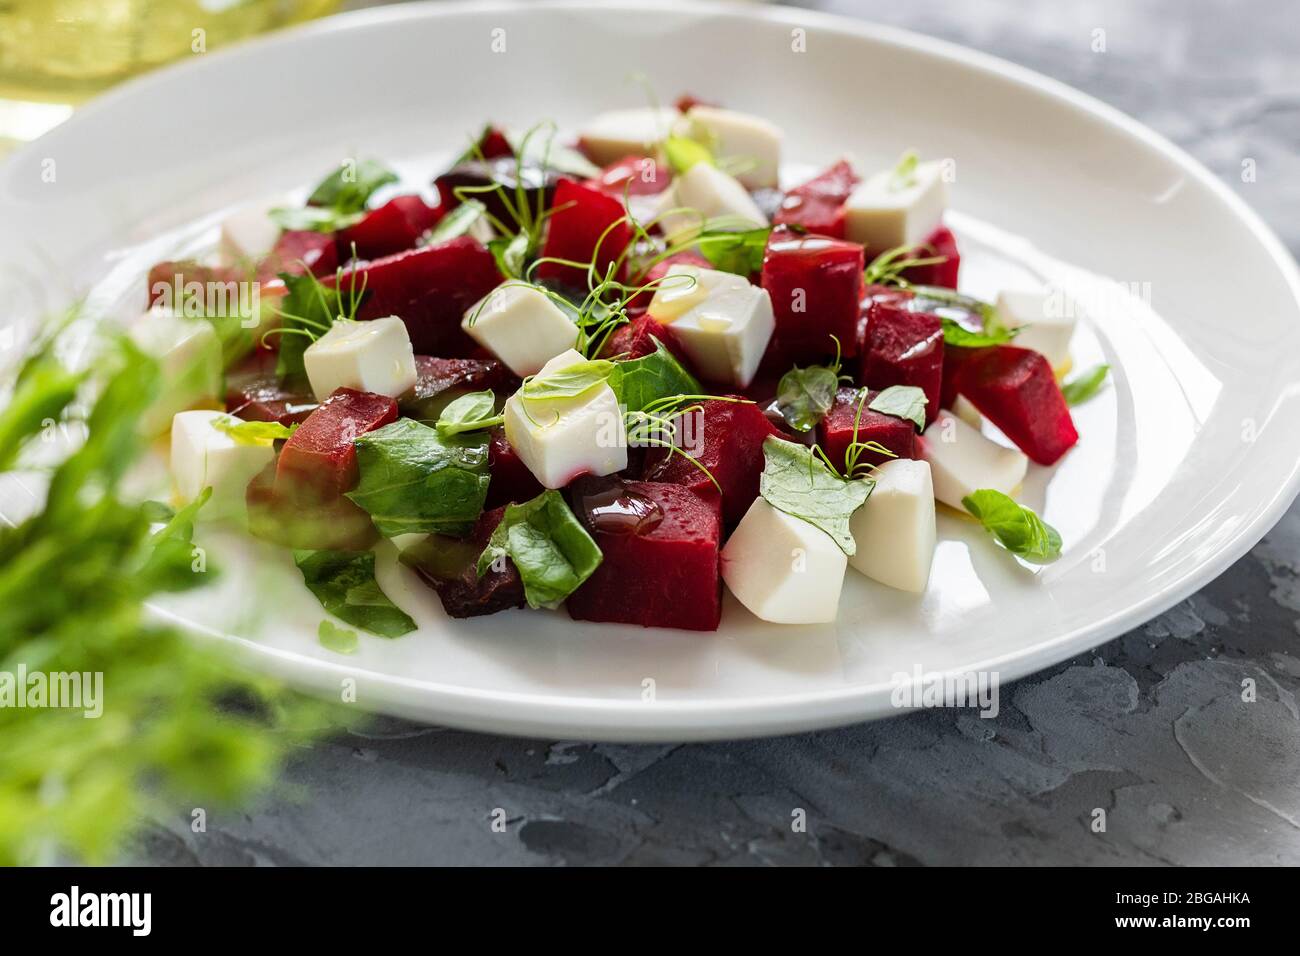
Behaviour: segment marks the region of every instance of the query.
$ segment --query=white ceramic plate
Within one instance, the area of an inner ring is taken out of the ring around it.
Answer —
[[[716,635],[577,624],[560,614],[514,612],[461,623],[445,619],[433,594],[389,563],[380,577],[387,591],[421,621],[420,633],[393,642],[367,638],[354,658],[320,648],[314,630],[322,615],[284,555],[269,548],[211,540],[225,573],[215,592],[169,604],[163,612],[200,629],[233,637],[257,665],[329,694],[353,677],[362,706],[452,725],[521,734],[631,740],[719,738],[795,731],[891,715],[899,673],[996,671],[1004,683],[1114,637],[1193,592],[1244,553],[1279,517],[1295,495],[1300,454],[1300,282],[1293,262],[1256,216],[1190,158],[1122,114],[1043,77],[971,51],[897,31],[792,10],[650,3],[552,6],[475,3],[401,7],[350,15],[159,72],[96,101],[0,168],[0,249],[11,308],[38,312],[93,287],[103,310],[133,312],[144,292],[139,266],[210,242],[212,230],[187,224],[240,200],[310,183],[345,155],[389,158],[425,182],[485,119],[525,126],[544,116],[570,126],[599,110],[644,102],[641,87],[624,78],[640,69],[665,99],[685,90],[769,117],[785,128],[791,176],[851,151],[865,168],[887,165],[906,147],[957,161],[953,222],[963,243],[965,288],[986,295],[1007,281],[1062,281],[1091,298],[1094,310],[1074,344],[1079,367],[1104,359],[1115,367],[1112,386],[1076,412],[1082,442],[1055,470],[1034,469],[1025,494],[1066,539],[1064,558],[1036,574],[1021,568],[965,522],[945,515],[929,593],[917,600],[849,574],[836,626],[794,628],[763,625],[730,600]],[[260,615],[257,638],[231,615]],[[247,607],[273,594],[271,617]]]

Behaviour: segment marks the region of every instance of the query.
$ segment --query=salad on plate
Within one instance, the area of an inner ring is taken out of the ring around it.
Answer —
[[[521,608],[564,609],[573,620],[709,631],[720,627],[724,589],[760,620],[794,625],[833,622],[847,574],[918,595],[930,589],[938,507],[981,523],[1008,559],[1040,565],[1060,555],[1060,535],[1015,498],[1030,468],[1051,468],[1079,441],[1069,407],[1095,393],[1107,374],[1102,365],[1065,383],[1077,311],[1046,290],[1008,288],[992,303],[959,292],[959,240],[944,223],[951,164],[906,152],[890,169],[862,169],[842,157],[805,182],[781,183],[783,132],[767,120],[685,96],[675,105],[599,114],[567,142],[549,124],[518,132],[487,125],[429,187],[412,189],[381,161],[348,159],[299,201],[283,196],[248,204],[227,215],[209,256],[157,264],[149,273],[149,310],[128,328],[135,345],[160,359],[169,384],[144,426],[169,437],[174,503],[207,520],[231,523],[287,549],[324,609],[348,624],[391,638],[416,628],[375,582],[375,543],[387,537],[452,618]],[[214,305],[212,289],[254,287],[253,305],[233,295]]]

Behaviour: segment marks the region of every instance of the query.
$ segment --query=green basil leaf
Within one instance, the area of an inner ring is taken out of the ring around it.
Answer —
[[[278,422],[256,421],[242,421],[232,417],[212,419],[212,427],[231,437],[237,444],[255,446],[264,446],[272,444],[275,440],[288,439],[298,427],[296,423],[286,426]]]
[[[422,239],[422,245],[428,246],[451,240],[467,234],[470,230],[486,213],[486,206],[480,201],[473,199],[466,199],[458,206],[446,214]]]
[[[355,213],[364,210],[369,199],[380,188],[400,179],[395,172],[382,164],[372,160],[344,163],[315,187],[307,202],[308,206],[329,208],[342,213]]]
[[[991,489],[980,489],[962,499],[963,506],[1010,552],[1028,561],[1039,563],[1049,562],[1059,557],[1062,543],[1059,533],[1028,508],[1021,505],[1005,494]]]
[[[528,401],[540,401],[575,398],[607,382],[614,370],[616,362],[596,359],[578,362],[564,368],[531,378],[522,385],[521,394]]]
[[[499,271],[508,279],[523,279],[531,251],[531,238],[527,232],[521,231],[514,236],[497,238],[488,242],[487,247],[494,257]]]
[[[924,390],[915,386],[892,386],[883,389],[867,406],[874,411],[912,421],[920,431],[925,428],[927,398]]]
[[[375,552],[366,551],[294,550],[294,558],[307,586],[326,611],[348,623],[384,637],[398,637],[417,629],[414,620],[394,604],[382,591],[375,578]]]
[[[1111,367],[1107,364],[1099,364],[1086,371],[1063,385],[1062,390],[1063,395],[1068,405],[1073,406],[1083,403],[1095,395],[1105,380]]]
[[[779,382],[777,392],[777,407],[783,418],[790,427],[799,432],[808,432],[819,423],[832,406],[839,384],[839,377],[833,369],[822,366],[811,366],[807,368],[795,368],[785,374]]]
[[[282,207],[271,209],[268,214],[270,219],[283,230],[300,231],[332,232],[349,227],[364,218],[365,211],[343,212],[330,207],[308,206],[302,208]]]
[[[941,287],[918,285],[908,285],[909,289],[914,292],[913,306],[925,311],[936,312],[941,317],[945,344],[968,348],[980,348],[1009,343],[1020,329],[1009,329],[993,305],[971,296]],[[979,321],[980,329],[974,329],[950,315],[944,314],[944,310],[955,310]]]
[[[331,620],[326,619],[321,621],[318,627],[318,639],[320,644],[327,649],[342,654],[355,654],[359,647],[359,635],[354,631],[335,624]]]
[[[503,418],[495,412],[495,395],[490,389],[482,391],[468,393],[455,399],[443,410],[436,423],[436,430],[441,437],[447,437],[465,432],[489,428],[501,423]]]
[[[526,600],[531,607],[555,608],[589,577],[603,560],[602,552],[566,503],[560,491],[548,490],[529,502],[509,505],[478,561],[477,572],[481,578],[496,560],[507,557],[515,564],[524,585]]]
[[[853,513],[866,502],[875,484],[871,479],[847,479],[839,477],[809,448],[770,435],[764,442],[765,466],[760,479],[760,495],[773,506],[786,513],[809,522],[827,533],[847,555],[853,555],[857,549],[848,524]]]
[[[986,325],[983,331],[972,331],[954,319],[947,316],[940,316],[942,325],[945,344],[968,348],[982,348],[1009,343],[1016,333],[999,324],[992,326]]]
[[[698,250],[716,270],[728,272],[747,277],[761,270],[771,229],[765,227],[738,232],[707,232],[699,238],[697,245]]]
[[[608,380],[620,404],[629,412],[640,412],[658,400],[678,395],[695,395],[700,393],[702,386],[658,339],[654,338],[656,351],[640,358],[616,362]]]
[[[356,488],[346,496],[369,514],[378,530],[386,536],[417,532],[434,532],[456,535],[468,533],[482,511],[489,482],[487,436],[440,436],[435,428],[404,418],[358,437],[355,442],[360,478]]]
[[[681,136],[668,136],[663,144],[665,157],[674,174],[681,175],[698,163],[702,162],[712,165],[716,165],[713,155],[707,146],[693,139]]]

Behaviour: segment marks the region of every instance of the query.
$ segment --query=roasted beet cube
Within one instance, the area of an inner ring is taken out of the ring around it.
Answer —
[[[656,338],[687,369],[691,366],[682,352],[672,329],[645,315],[619,326],[606,342],[602,352],[603,357],[620,356],[627,360],[643,357],[656,352]]]
[[[276,354],[260,348],[227,372],[225,402],[227,411],[239,418],[248,421],[274,421],[286,425],[303,421],[318,405],[308,387],[284,383],[276,373]]]
[[[157,307],[180,310],[187,295],[186,284],[197,282],[206,286],[210,282],[222,283],[243,281],[248,278],[246,271],[235,267],[205,265],[192,260],[168,260],[156,264],[150,268],[147,279],[147,308]]]
[[[492,430],[489,445],[489,466],[490,480],[485,507],[494,508],[510,503],[522,503],[530,500],[543,492],[543,488],[506,438],[503,430],[499,427]]]
[[[701,403],[702,409],[678,420],[678,445],[708,470],[717,482],[717,489],[699,467],[679,453],[653,448],[647,454],[643,474],[646,481],[677,484],[692,489],[702,496],[722,490],[722,515],[729,526],[738,522],[758,495],[759,479],[764,466],[763,440],[777,431],[757,405],[749,402],[712,400]]]
[[[973,349],[945,344],[941,399],[941,407],[951,409],[959,393],[959,383],[961,371],[970,358],[979,354],[984,349]]]
[[[448,359],[417,355],[415,359],[417,378],[416,385],[397,399],[402,414],[420,421],[434,422],[450,402],[466,393],[493,389],[498,400],[515,390],[519,382],[502,363],[493,359]]]
[[[487,126],[477,144],[478,151],[484,159],[494,159],[504,157],[510,157],[514,156],[514,151],[503,131],[496,126]]]
[[[944,352],[942,323],[939,317],[929,313],[913,311],[877,298],[868,309],[859,383],[878,390],[897,385],[910,385],[924,389],[927,399],[927,421],[932,420],[940,406]]]
[[[789,191],[785,196],[773,220],[774,225],[798,225],[813,233],[842,239],[844,235],[844,205],[859,181],[848,162],[841,160],[813,179]]]
[[[460,163],[434,180],[440,196],[440,209],[449,210],[461,204],[455,192],[458,187],[481,187],[499,185],[503,189],[476,191],[471,197],[483,203],[491,214],[507,225],[514,225],[514,218],[507,206],[507,201],[512,205],[516,204],[517,188],[522,186],[528,206],[535,210],[541,192],[543,204],[548,206],[561,175],[550,166],[543,168],[539,162],[531,159],[520,160],[510,154],[484,160],[470,159]]]
[[[301,495],[292,490],[280,490],[277,485],[277,464],[272,462],[250,482],[245,494],[250,532],[260,538],[291,548],[358,550],[370,547],[379,536],[368,514],[346,497],[324,500],[312,495]]]
[[[492,565],[480,578],[477,572],[477,563],[493,532],[502,519],[505,508],[501,507],[481,514],[470,536],[464,540],[433,534],[402,551],[400,559],[437,593],[446,613],[453,618],[465,618],[490,614],[525,605],[525,594],[522,581],[514,564],[508,557]]]
[[[1077,442],[1078,436],[1069,410],[1048,360],[1038,352],[1013,346],[997,346],[976,351],[963,365],[958,377],[958,390],[1032,460],[1043,465],[1052,465]]]
[[[339,387],[309,416],[286,442],[279,455],[275,490],[281,494],[313,495],[325,501],[337,498],[354,487],[359,477],[354,440],[361,435],[395,421],[399,415],[396,401],[386,396]]]
[[[419,195],[406,195],[396,197],[370,212],[356,224],[341,230],[336,235],[337,258],[342,262],[353,259],[370,260],[392,255],[414,247],[421,236],[441,219],[442,208],[428,206]]]
[[[864,258],[862,245],[820,236],[805,236],[786,230],[774,230],[769,240],[763,262],[761,284],[771,297],[776,324],[769,350],[789,364],[823,361],[836,354],[835,338],[844,357],[856,356]]]
[[[478,346],[460,327],[464,312],[502,281],[493,256],[482,244],[470,237],[463,236],[435,245],[423,247],[365,263],[358,263],[343,272],[339,288],[346,295],[354,286],[364,297],[357,317],[362,320],[398,315],[406,325],[416,353],[449,357],[464,357],[474,355]],[[324,281],[332,287],[336,279],[330,278]]]
[[[319,277],[334,273],[339,262],[333,234],[304,230],[283,231],[272,250],[258,268],[258,278],[264,281],[270,280],[280,273],[301,274],[308,272]]]
[[[915,458],[916,430],[914,424],[910,421],[872,410],[868,406],[879,392],[870,391],[861,406],[861,413],[859,418],[860,389],[840,388],[834,403],[818,427],[817,442],[837,469],[844,470],[846,453],[852,441],[875,442],[890,450],[899,458]],[[865,451],[858,460],[870,464],[882,464],[891,459],[887,455]],[[855,420],[857,427],[855,439]]]
[[[624,195],[635,196],[657,195],[667,188],[672,174],[667,167],[648,157],[629,156],[604,168],[599,175],[585,181],[584,185],[621,200]]]
[[[596,280],[603,278],[609,265],[622,257],[632,238],[632,229],[621,201],[596,189],[566,179],[560,181],[555,191],[553,204],[554,214],[548,219],[546,239],[540,257],[562,259],[585,264],[594,261]],[[537,268],[538,279],[557,281],[586,288],[589,282],[586,269],[543,261]],[[623,278],[626,271],[625,264],[620,264],[615,278]]]
[[[944,257],[945,261],[926,265],[910,267],[903,272],[902,276],[905,280],[914,284],[936,286],[953,289],[957,289],[960,257],[955,237],[949,229],[941,225],[926,239],[922,247],[907,257],[916,259]]]
[[[572,619],[694,630],[716,630],[721,617],[719,559],[722,530],[719,500],[715,492],[704,498],[678,484],[598,479],[578,481],[569,495],[576,514],[584,521],[604,556],[602,562],[588,579],[565,602]]]

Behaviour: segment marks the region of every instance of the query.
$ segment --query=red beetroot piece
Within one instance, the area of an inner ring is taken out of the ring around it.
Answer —
[[[704,499],[681,485],[611,479],[584,479],[574,484],[569,495],[575,512],[586,525],[604,556],[594,573],[567,599],[566,606],[572,619],[707,631],[718,628],[721,610],[719,557],[722,529],[719,499],[715,492]]]
[[[477,345],[460,327],[464,312],[503,280],[493,256],[482,244],[472,238],[463,236],[442,243],[355,265],[343,272],[339,288],[345,294],[354,286],[365,293],[358,315],[362,320],[398,315],[406,325],[415,353],[448,357],[466,357],[476,354]],[[324,282],[332,287],[336,281],[331,277]]]
[[[1048,360],[1040,353],[1027,349],[1006,345],[977,350],[964,364],[958,377],[957,389],[1034,462],[1051,466],[1077,442],[1078,436],[1066,403]]]
[[[640,358],[656,352],[656,338],[685,367],[690,368],[689,362],[681,351],[677,339],[670,326],[666,326],[645,315],[619,326],[607,341],[601,353],[605,357],[621,356],[626,360]]]
[[[396,401],[386,396],[339,387],[306,419],[286,442],[277,460],[276,494],[299,495],[325,501],[333,500],[355,487],[359,476],[354,440],[359,436],[395,421],[399,415]]]
[[[927,398],[926,416],[928,421],[933,419],[940,405],[943,371],[944,349],[942,322],[938,316],[923,312],[918,312],[878,299],[873,301],[868,310],[859,383],[878,390],[897,385],[911,385],[923,389]]]
[[[285,384],[276,373],[276,353],[259,349],[251,354],[227,372],[225,402],[227,411],[239,418],[248,421],[273,421],[287,425],[304,420],[318,405],[309,389]]]
[[[499,401],[516,389],[520,383],[501,362],[491,359],[447,359],[418,355],[415,359],[417,378],[416,384],[407,392],[398,397],[399,408],[402,414],[420,421],[434,422],[450,402],[466,393],[492,389]]]
[[[330,501],[315,500],[304,502],[299,496],[278,492],[276,485],[277,463],[272,462],[250,482],[246,491],[246,502],[250,532],[260,538],[291,548],[358,550],[368,548],[380,537],[367,513],[344,496]]]
[[[961,259],[954,234],[942,224],[926,240],[922,247],[906,258],[925,258],[944,257],[946,261],[927,265],[910,267],[902,272],[902,277],[912,284],[937,286],[956,290],[958,283],[958,276]]]
[[[494,508],[510,503],[521,503],[529,501],[543,492],[543,488],[505,437],[503,429],[499,427],[492,430],[489,445],[489,465],[490,481],[485,504],[486,508]]]
[[[844,205],[859,181],[848,162],[841,160],[813,179],[789,191],[785,196],[773,220],[774,225],[798,225],[814,233],[840,239],[844,239]]]
[[[514,225],[514,217],[507,203],[513,207],[516,203],[517,188],[522,188],[528,208],[536,210],[540,192],[544,207],[549,206],[555,189],[562,176],[550,165],[544,167],[535,159],[519,159],[511,153],[482,160],[471,158],[460,162],[436,178],[435,183],[440,199],[440,208],[445,212],[461,205],[461,200],[456,194],[457,188],[466,187],[476,189],[498,185],[503,188],[478,191],[468,197],[483,203],[491,214],[507,225]]]
[[[604,168],[599,175],[584,181],[586,187],[598,190],[619,200],[626,194],[634,196],[657,195],[667,188],[671,175],[668,168],[649,157],[629,156]]]
[[[805,236],[786,230],[775,230],[769,239],[762,266],[761,284],[771,297],[776,324],[769,350],[787,364],[824,361],[836,353],[833,337],[839,341],[841,355],[846,358],[856,355],[864,259],[863,246],[821,236]]]
[[[846,452],[855,438],[855,419],[857,423],[856,442],[876,442],[893,452],[898,458],[915,458],[916,432],[914,424],[910,421],[875,411],[868,407],[879,393],[870,390],[858,416],[860,389],[840,388],[831,408],[818,426],[817,442],[837,469],[844,470]],[[858,460],[870,464],[882,464],[891,459],[887,455],[864,451]]]
[[[339,262],[333,234],[308,230],[292,230],[282,232],[272,250],[258,268],[258,278],[263,281],[270,280],[280,273],[301,274],[308,272],[319,277],[334,273]]]
[[[594,260],[597,279],[603,278],[609,265],[620,258],[632,240],[632,227],[625,219],[625,211],[621,201],[596,189],[566,179],[560,181],[555,191],[553,207],[556,211],[548,220],[546,237],[541,254],[542,258],[557,258],[586,264]],[[588,287],[587,270],[544,261],[537,268],[537,278]],[[625,275],[625,264],[619,267],[615,277],[621,280]]]
[[[357,223],[336,233],[336,248],[339,261],[344,262],[354,259],[368,260],[380,258],[413,248],[423,233],[434,226],[441,217],[443,210],[439,207],[429,207],[419,195],[407,195],[396,197],[369,213]]]
[[[505,508],[501,507],[481,514],[468,538],[462,540],[434,534],[401,552],[400,559],[437,593],[446,613],[455,619],[481,616],[524,605],[525,595],[522,581],[514,564],[508,557],[493,563],[481,578],[477,573],[477,563],[493,532],[502,519]]]
[[[721,490],[723,518],[729,527],[740,520],[758,495],[760,477],[764,464],[762,445],[765,438],[778,432],[757,405],[746,402],[711,400],[701,403],[702,409],[678,425],[678,443],[713,475],[718,484],[716,489],[705,473],[680,454],[653,448],[647,453],[642,477],[647,481],[677,484],[691,489],[703,497]]]

